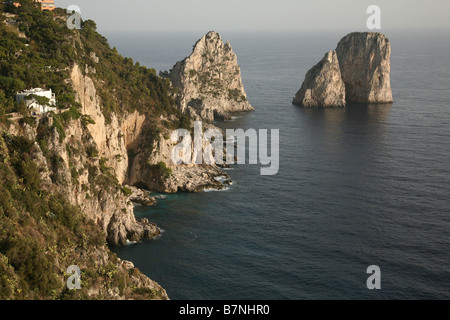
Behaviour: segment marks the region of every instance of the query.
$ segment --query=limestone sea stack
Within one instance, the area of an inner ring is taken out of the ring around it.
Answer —
[[[353,32],[342,38],[337,46],[336,50],[341,70],[342,78],[345,84],[347,101],[359,103],[388,103],[393,102],[393,98],[390,81],[390,64],[391,46],[387,37],[381,33],[369,32]]]
[[[301,88],[296,95],[293,102],[296,105],[300,105],[306,107],[341,107],[346,105],[345,96],[345,86],[342,80],[339,64],[336,51],[329,51],[320,62],[307,72],[306,76]]]
[[[161,74],[170,79],[174,87],[178,87],[179,91],[179,106],[182,111],[189,114],[195,119],[203,120],[207,122],[211,122],[218,119],[226,119],[230,117],[229,112],[254,111],[249,102],[241,80],[241,71],[236,57],[228,40],[225,45],[220,36],[217,32],[211,31],[201,38],[194,46],[192,54],[183,60],[176,63],[170,72]]]
[[[350,102],[359,103],[369,103],[373,104],[394,102],[390,82],[390,65],[391,45],[386,36],[380,33],[372,32],[355,32],[347,35],[340,41],[335,51],[328,52],[321,62],[308,71],[301,88],[297,93],[292,104],[308,107],[340,107]],[[339,94],[343,86],[345,91],[343,95]]]

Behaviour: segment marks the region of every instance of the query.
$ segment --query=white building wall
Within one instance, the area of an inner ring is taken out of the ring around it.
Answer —
[[[25,100],[27,107],[36,113],[46,113],[52,111],[56,111],[56,108],[51,106],[56,105],[56,98],[54,93],[52,93],[52,90],[46,90],[39,88],[33,88],[35,89],[26,90],[22,92],[16,94],[16,101],[19,102]],[[34,95],[48,98],[50,106],[39,105],[34,99],[26,100],[24,99],[30,95]]]

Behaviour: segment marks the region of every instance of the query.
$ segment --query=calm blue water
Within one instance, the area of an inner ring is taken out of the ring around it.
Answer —
[[[228,172],[235,183],[228,191],[193,194],[170,195],[152,208],[136,208],[136,215],[155,222],[165,231],[159,239],[113,250],[122,258],[133,261],[138,268],[165,288],[171,299],[427,299],[450,298],[450,165],[450,43],[448,34],[415,34],[387,32],[392,44],[392,84],[395,102],[391,105],[351,105],[345,109],[303,109],[291,105],[291,100],[302,83],[305,72],[322,58],[326,51],[333,49],[344,34],[322,33],[312,34],[222,34],[223,38],[230,41],[238,56],[248,97],[257,112],[242,115],[234,122],[218,123],[223,128],[280,129],[280,170],[277,176],[265,177],[259,175],[259,166],[235,166]],[[107,36],[121,53],[158,70],[165,70],[190,53],[193,45],[202,34],[148,34],[134,35],[112,34]],[[382,273],[382,290],[369,291],[366,287],[368,265],[379,265]]]

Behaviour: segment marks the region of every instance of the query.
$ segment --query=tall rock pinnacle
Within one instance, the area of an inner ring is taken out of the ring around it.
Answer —
[[[240,68],[238,64],[236,55],[233,51],[229,41],[225,45],[217,32],[211,31],[201,38],[194,46],[192,54],[183,60],[176,63],[168,75],[174,87],[179,87],[179,106],[182,111],[188,113],[195,118],[199,118],[205,121],[211,122],[218,119],[224,119],[229,118],[229,112],[252,111],[254,110],[248,101],[247,96],[242,83]]]

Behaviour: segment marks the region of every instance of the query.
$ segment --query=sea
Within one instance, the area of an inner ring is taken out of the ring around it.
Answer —
[[[215,30],[232,45],[241,68],[244,87],[255,112],[234,114],[233,121],[215,123],[223,129],[280,129],[280,167],[277,176],[260,175],[261,165],[233,165],[227,172],[234,183],[225,190],[167,195],[151,207],[136,206],[135,214],[158,224],[163,231],[159,238],[112,249],[120,258],[132,261],[137,268],[164,287],[172,300],[205,300],[398,299],[450,299],[450,34],[444,30],[382,30],[392,43],[391,75],[394,103],[378,105],[351,104],[344,108],[332,109],[295,107],[291,103],[304,78],[305,73],[336,45],[347,32],[336,31],[242,32],[223,32]],[[121,54],[159,71],[168,69],[191,53],[193,44],[208,31],[200,32],[134,33],[118,32],[104,33]],[[369,290],[367,283],[372,274],[367,273],[369,266],[378,266],[380,289]]]

